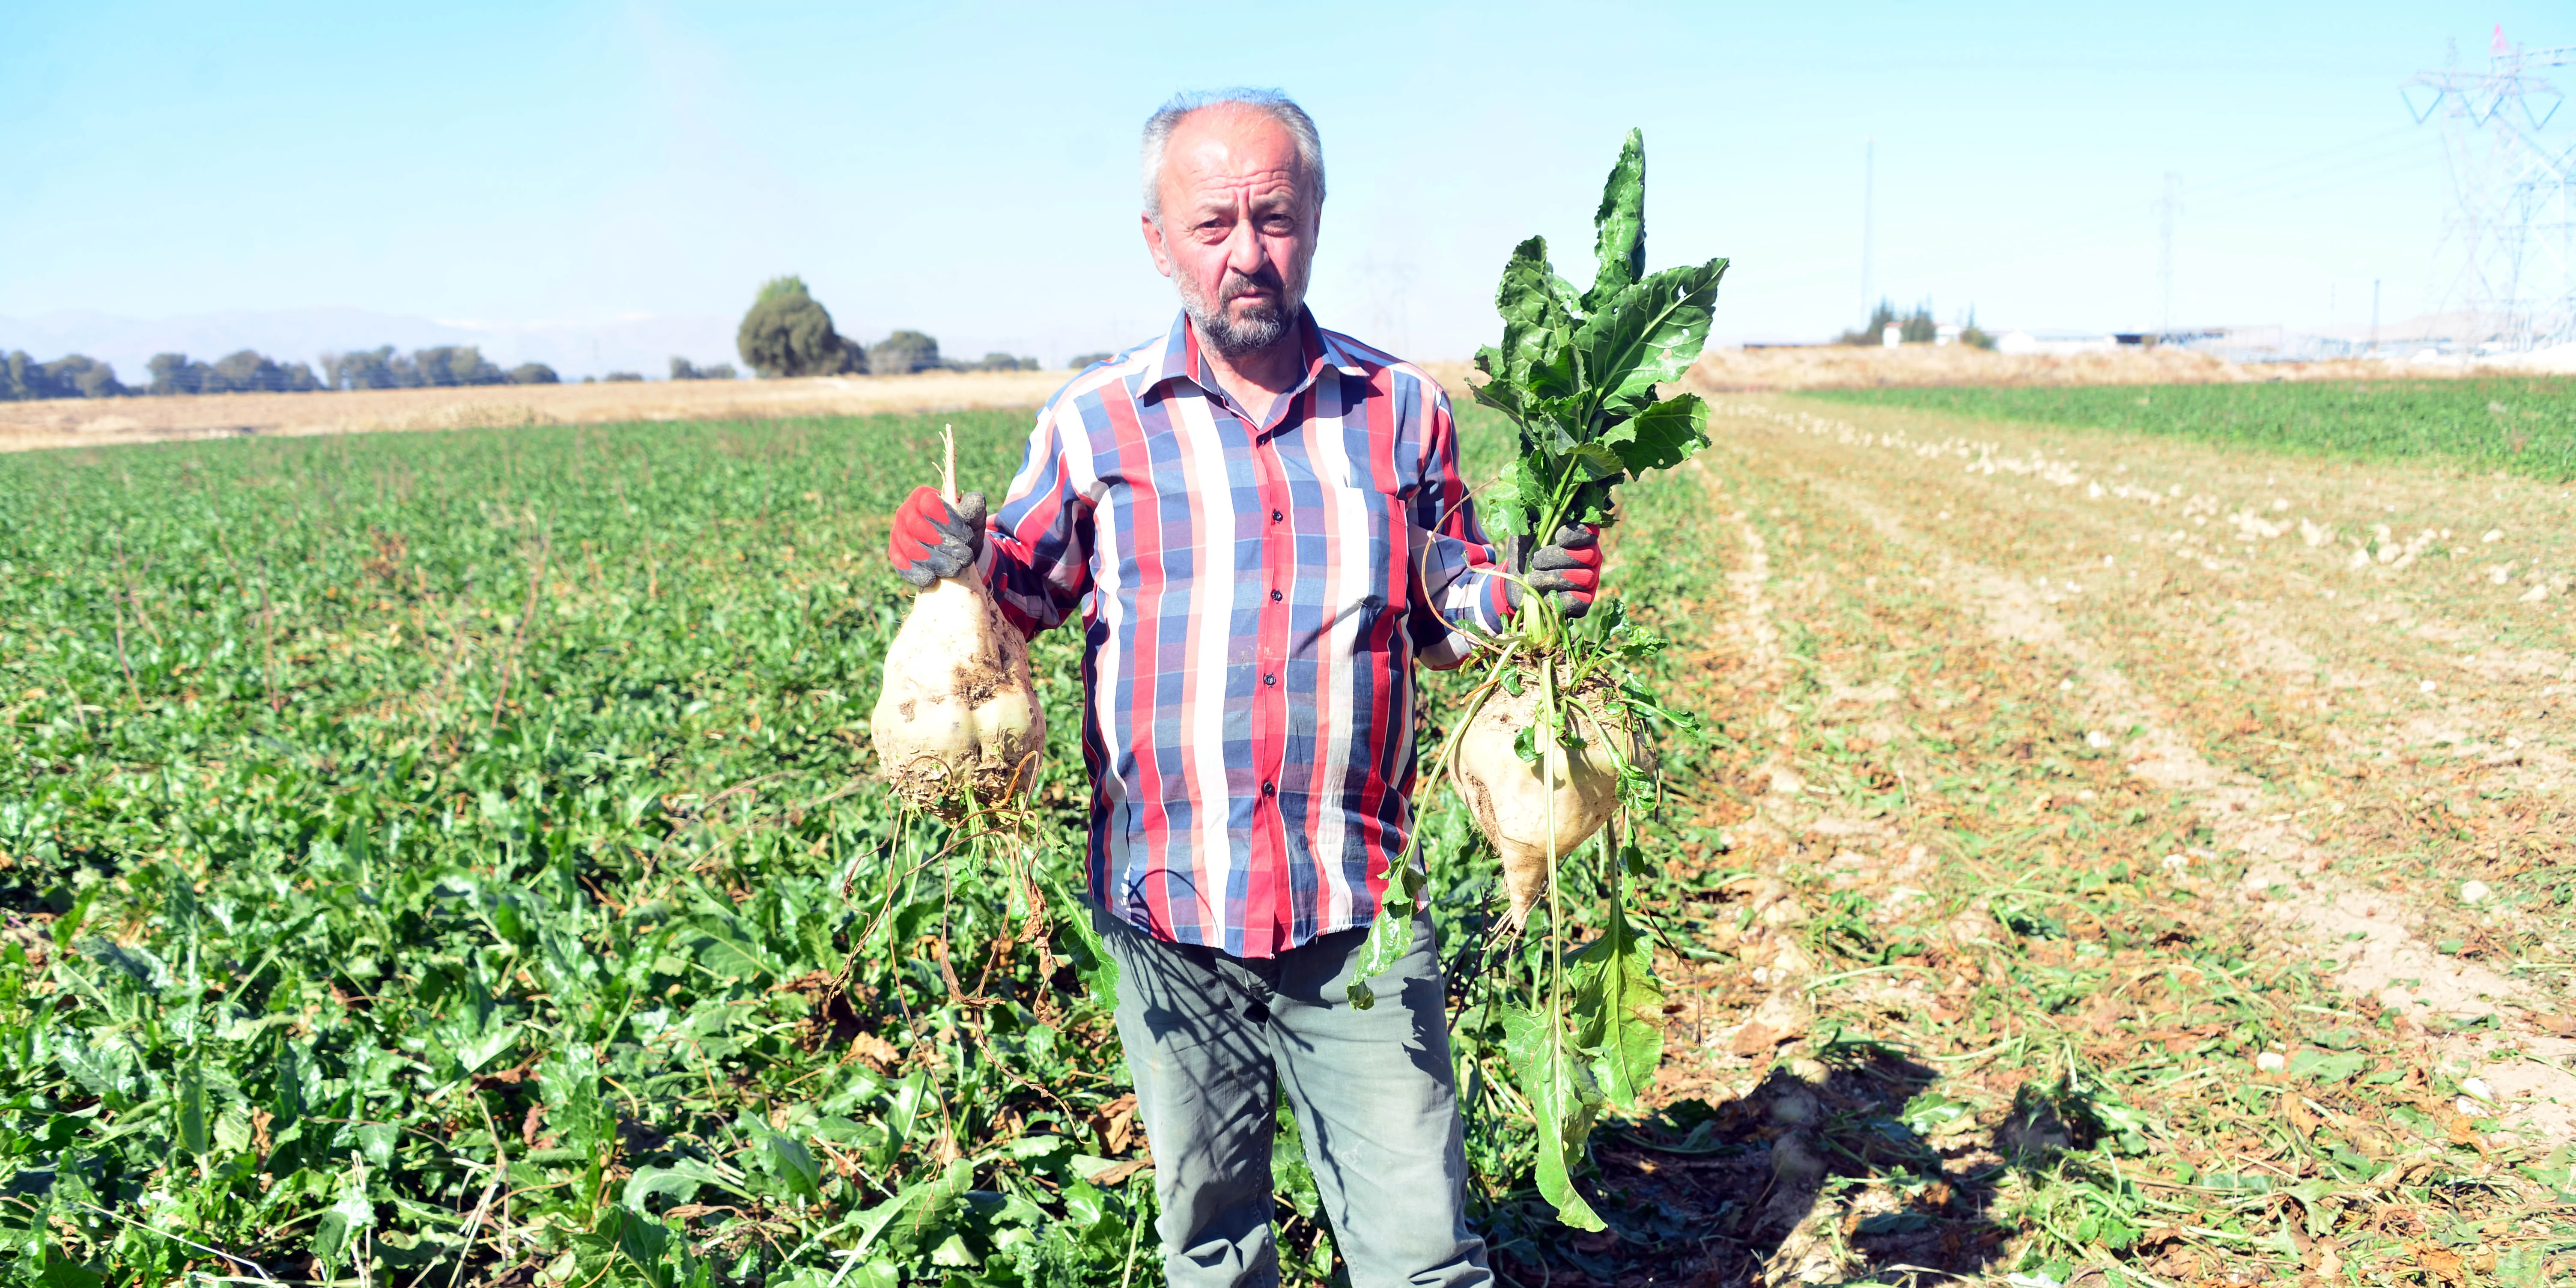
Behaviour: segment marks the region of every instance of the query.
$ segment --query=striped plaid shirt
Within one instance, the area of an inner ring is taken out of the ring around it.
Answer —
[[[1444,390],[1421,370],[1300,317],[1307,368],[1301,383],[1267,410],[1240,406],[1219,387],[1184,314],[1162,341],[1139,346],[1079,374],[1040,413],[1021,468],[989,527],[982,573],[1004,612],[1031,635],[1080,611],[1085,634],[1083,750],[1092,783],[1088,864],[1092,893],[1113,913],[1155,937],[1263,958],[1374,918],[1391,862],[1405,850],[1415,772],[1411,663],[1454,668],[1476,647],[1472,627],[1498,630],[1510,609],[1458,471],[1452,414]]]

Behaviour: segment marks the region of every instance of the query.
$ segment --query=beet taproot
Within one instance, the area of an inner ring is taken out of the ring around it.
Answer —
[[[871,717],[871,733],[886,781],[905,803],[954,821],[973,807],[1019,799],[1034,787],[1045,745],[1045,720],[1031,675],[1026,638],[1002,613],[972,566],[940,580],[919,594],[887,653],[880,696]],[[957,502],[953,441],[945,431],[942,495],[952,506]]]

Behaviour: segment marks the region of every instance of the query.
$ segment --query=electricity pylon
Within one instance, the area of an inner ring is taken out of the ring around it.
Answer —
[[[2181,175],[2168,170],[2164,175],[2163,195],[2155,205],[2159,219],[2159,253],[2158,274],[2161,296],[2160,331],[2165,338],[2170,338],[2173,332],[2174,266],[2173,245],[2177,222],[2182,209],[2181,194]]]
[[[2498,347],[2514,352],[2576,339],[2576,143],[2565,130],[2547,133],[2563,99],[2542,71],[2576,64],[2576,45],[2534,50],[2508,42],[2497,25],[2486,71],[2461,69],[2455,44],[2444,70],[2419,73],[2400,92],[2419,126],[2439,116],[2456,205],[2444,240],[2455,246],[2460,263],[2444,296],[2477,314]]]

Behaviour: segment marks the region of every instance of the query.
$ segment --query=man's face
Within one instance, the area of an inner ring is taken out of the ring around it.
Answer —
[[[1168,139],[1159,186],[1161,217],[1144,216],[1143,231],[1158,270],[1173,279],[1185,308],[1208,343],[1230,357],[1265,349],[1289,332],[1302,308],[1320,216],[1291,135],[1261,113],[1220,105],[1186,117]]]

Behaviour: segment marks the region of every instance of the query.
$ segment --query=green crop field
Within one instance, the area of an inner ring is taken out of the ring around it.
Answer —
[[[940,423],[956,424],[964,484],[998,490],[1019,456],[1026,412],[941,417],[615,426],[193,443],[0,457],[0,1081],[0,1277],[57,1288],[209,1282],[537,1288],[1144,1285],[1156,1281],[1151,1165],[1078,919],[1077,639],[1059,630],[1032,649],[1052,738],[1030,850],[898,819],[874,779],[864,723],[906,593],[882,565],[885,516],[934,467]],[[1587,913],[1498,942],[1494,861],[1452,801],[1424,802],[1478,1222],[1512,1284],[1996,1281],[2008,1271],[2113,1284],[2306,1283],[2321,1266],[2437,1266],[2445,1284],[2538,1286],[2576,1246],[2576,1154],[2512,1140],[2470,1076],[2423,1045],[2503,1036],[2507,1018],[2410,1012],[2341,990],[2331,955],[2283,933],[2239,892],[2254,860],[2196,791],[2143,781],[2075,696],[2082,666],[1994,629],[1961,560],[2058,580],[2143,556],[1999,481],[1734,415],[1698,464],[1624,488],[1609,575],[1633,617],[1674,640],[1649,679],[1702,726],[1662,737],[1664,802],[1626,863],[1666,997],[1661,1075],[1637,1113],[1603,1111],[1575,1177],[1609,1230],[1568,1230],[1536,1192],[1534,1120],[1506,1072],[1501,1006],[1528,989],[1550,935],[1589,939]],[[2365,758],[2311,724],[2395,727],[2414,682],[2377,684],[2324,715],[2271,692],[2184,599],[2154,582],[2061,611],[2172,703],[2173,739],[2263,782],[2374,889],[2420,901],[2442,953],[2548,965],[2568,958],[2566,815],[2548,782],[2494,801],[2454,790],[2447,759]],[[1294,1144],[1276,1159],[1286,1278],[1329,1283],[1337,1262]],[[2397,667],[2359,649],[2410,646],[2334,625],[2307,644],[2342,667]],[[2520,589],[2451,577],[2460,613],[2521,613]],[[1509,451],[1494,417],[1461,413],[1473,476]],[[2495,920],[2442,894],[2471,873],[2494,888]],[[1572,865],[1567,907],[1598,907],[1602,873]],[[1457,689],[1436,679],[1423,706],[1436,735]]]
[[[1986,418],[2124,430],[2362,460],[2426,459],[2556,481],[2576,478],[2576,380],[2559,378],[2358,382],[2335,381],[2102,387],[1949,387],[1816,391],[1810,397],[1846,403],[1917,408]]]
[[[1082,937],[1067,930],[1081,837],[1075,635],[1042,636],[1035,656],[1054,727],[1033,864],[970,860],[943,829],[902,825],[873,781],[863,726],[903,598],[883,563],[884,515],[935,467],[939,427],[955,423],[966,484],[999,489],[1018,460],[1027,412],[942,417],[489,432],[182,445],[7,458],[0,476],[0,674],[6,723],[0,854],[10,935],[0,956],[0,1169],[14,1175],[0,1223],[22,1266],[156,1283],[181,1270],[335,1276],[534,1270],[546,1283],[597,1279],[892,1282],[898,1274],[1008,1284],[1122,1281],[1139,1272],[1139,1208],[1152,1206],[1113,1034],[1080,983]],[[1522,1204],[1528,1147],[1496,1119],[1477,1141],[1493,1205]],[[1284,1156],[1292,1266],[1330,1267],[1293,1153]],[[1459,866],[1451,818],[1444,920],[1466,925],[1491,884]]]

